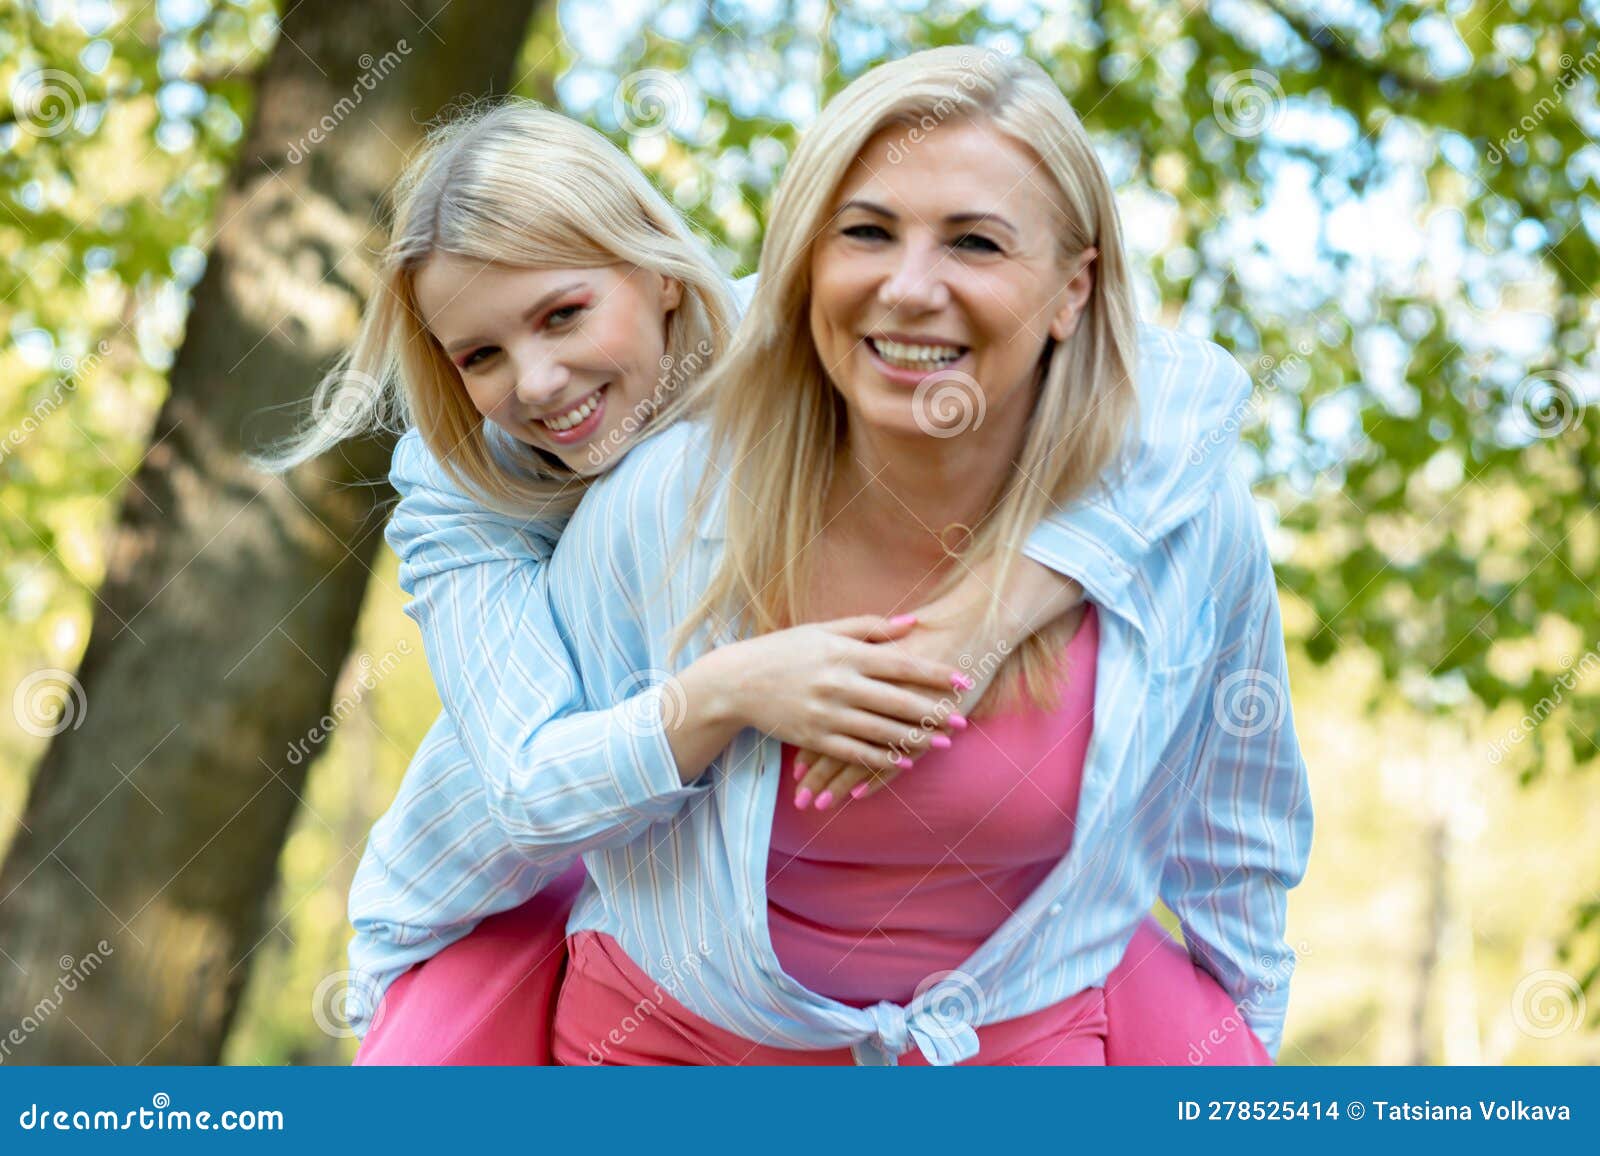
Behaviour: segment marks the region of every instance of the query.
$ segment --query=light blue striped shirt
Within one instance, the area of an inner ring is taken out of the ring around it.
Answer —
[[[1179,916],[1191,955],[1223,984],[1269,1051],[1277,1052],[1294,956],[1283,938],[1286,893],[1304,873],[1312,816],[1289,704],[1274,582],[1248,489],[1225,468],[1250,387],[1237,365],[1214,345],[1147,327],[1140,344],[1141,438],[1120,481],[1041,523],[1024,548],[1027,555],[1079,580],[1102,610],[1095,718],[1072,852],[960,972],[907,1007],[852,1008],[801,989],[779,966],[766,931],[764,881],[780,744],[748,730],[691,787],[681,785],[660,718],[661,680],[703,652],[698,644],[669,665],[666,640],[701,588],[720,547],[712,518],[698,528],[685,566],[665,569],[705,457],[703,429],[685,424],[646,440],[586,498],[548,571],[550,532],[482,509],[451,483],[411,433],[397,447],[394,479],[403,496],[389,531],[446,709],[415,759],[394,807],[376,824],[351,895],[357,1030],[365,1030],[374,999],[398,972],[465,934],[485,915],[520,904],[583,853],[590,877],[568,927],[604,930],[697,1014],[753,1040],[804,1049],[852,1046],[862,1062],[885,1061],[916,1045],[934,1062],[950,1063],[974,1053],[976,1025],[1020,1016],[1103,981],[1157,895]]]

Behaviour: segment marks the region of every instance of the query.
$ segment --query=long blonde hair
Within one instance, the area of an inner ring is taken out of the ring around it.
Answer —
[[[835,458],[847,417],[814,348],[808,319],[811,246],[826,224],[839,186],[865,145],[883,129],[900,125],[912,140],[918,130],[956,117],[980,120],[1036,152],[1059,190],[1066,211],[1059,240],[1063,259],[1098,248],[1092,293],[1071,339],[1046,345],[1035,406],[1011,481],[956,557],[1001,557],[994,591],[1002,590],[1026,537],[1049,509],[1085,493],[1115,463],[1136,418],[1136,312],[1113,193],[1082,124],[1048,74],[1033,61],[972,48],[948,47],[921,52],[875,68],[846,87],[827,105],[796,151],[775,193],[761,255],[762,278],[734,344],[704,383],[711,415],[712,455],[728,473],[709,469],[696,496],[691,525],[725,498],[725,551],[705,593],[675,639],[681,647],[698,629],[759,634],[806,620],[807,547],[822,531]],[[1042,706],[1053,704],[1063,639],[1058,630],[1041,632],[1019,649],[997,699],[1023,685]],[[986,607],[984,637],[995,637],[1002,602],[995,592]],[[785,453],[757,452],[774,427],[784,430]],[[952,565],[937,593],[953,588],[964,567]]]
[[[585,481],[555,457],[504,437],[491,443],[489,425],[470,401],[454,365],[422,322],[413,290],[416,273],[436,253],[525,267],[572,268],[627,264],[674,278],[683,285],[682,301],[668,318],[662,380],[652,411],[653,428],[661,428],[693,407],[703,378],[699,368],[713,364],[724,348],[735,314],[726,280],[683,220],[633,163],[602,134],[524,98],[507,98],[466,111],[431,130],[395,185],[389,244],[382,255],[378,283],[349,351],[315,389],[310,420],[289,442],[257,460],[269,469],[288,469],[322,453],[344,439],[379,431],[398,432],[413,423],[444,469],[487,505],[509,512],[554,517],[568,516],[582,497]]]

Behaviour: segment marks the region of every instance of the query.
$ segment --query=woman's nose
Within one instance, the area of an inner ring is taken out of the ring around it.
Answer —
[[[516,396],[519,402],[530,409],[540,412],[559,399],[570,383],[571,375],[567,367],[556,357],[531,355],[517,364]]]
[[[948,304],[949,294],[945,281],[944,254],[936,245],[907,243],[900,248],[891,271],[880,287],[880,303],[888,307],[924,311],[938,310]]]

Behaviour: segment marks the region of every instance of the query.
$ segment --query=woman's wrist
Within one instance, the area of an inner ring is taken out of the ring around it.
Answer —
[[[676,676],[686,705],[681,723],[703,728],[729,728],[735,730],[749,723],[742,692],[743,686],[738,672],[737,651],[741,643],[731,643],[711,650],[695,660]]]
[[[990,617],[992,569],[985,573],[974,572],[946,596],[918,610],[920,623],[946,640],[940,656],[954,663],[992,652],[1006,655],[1084,600],[1082,587],[1075,581],[1026,558],[1019,558],[998,598],[994,616]]]
[[[672,750],[682,782],[688,786],[701,776],[713,758],[732,742],[738,731],[747,724],[741,684],[737,674],[736,655],[728,653],[740,644],[735,643],[711,651],[697,659],[674,677],[680,691],[677,696],[663,696],[662,707],[666,738]]]
[[[1076,606],[1083,600],[1084,591],[1078,583],[1026,557],[1019,557],[1001,595],[1000,616],[997,628],[1001,638],[1011,647],[1017,646]]]

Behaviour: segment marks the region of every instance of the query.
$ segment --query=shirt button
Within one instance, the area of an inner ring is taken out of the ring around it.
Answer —
[[[1053,902],[1048,909],[1048,914],[1053,917],[1060,915],[1063,909],[1063,904],[1059,902]]]

